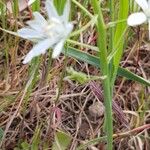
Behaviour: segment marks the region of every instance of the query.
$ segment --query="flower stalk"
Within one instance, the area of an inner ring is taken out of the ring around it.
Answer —
[[[100,64],[101,70],[103,76],[107,76],[107,78],[103,80],[104,97],[105,109],[106,109],[105,114],[106,121],[105,126],[107,138],[107,148],[108,150],[112,150],[112,148],[113,136],[112,138],[113,132],[112,115],[112,101],[111,90],[112,88],[110,84],[109,66],[107,59],[108,52],[107,51],[107,43],[106,28],[103,17],[102,13],[101,8],[99,5],[99,4],[98,0],[91,0],[91,4],[93,5],[94,13],[97,14],[98,14],[98,20],[96,25],[97,29],[98,37],[97,42],[100,53],[99,51],[99,58],[101,62]]]

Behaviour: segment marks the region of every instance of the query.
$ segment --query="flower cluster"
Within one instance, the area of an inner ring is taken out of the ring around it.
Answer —
[[[73,28],[73,24],[70,22],[69,21],[70,3],[69,0],[67,0],[66,4],[64,8],[63,14],[60,17],[58,14],[53,2],[53,0],[47,0],[46,3],[46,8],[48,16],[48,20],[47,20],[38,12],[33,12],[34,20],[27,21],[28,27],[25,27],[19,30],[18,31],[18,35],[23,38],[30,40],[37,43],[38,44],[35,44],[31,50],[26,56],[23,62],[25,64],[29,62],[35,57],[45,53],[47,49],[51,48],[53,49],[52,58],[56,58],[60,54],[62,50],[66,39],[71,32]]]

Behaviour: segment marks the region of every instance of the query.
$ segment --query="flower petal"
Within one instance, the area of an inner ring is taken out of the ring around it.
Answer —
[[[36,1],[37,0],[29,0],[28,3],[28,5],[30,5]]]
[[[64,8],[63,15],[61,16],[62,18],[62,22],[63,20],[66,24],[69,20],[69,16],[70,10],[70,0],[67,0]]]
[[[34,20],[29,21],[25,22],[33,29],[39,32],[42,32],[43,30],[43,29],[39,23],[38,25],[38,22]]]
[[[148,9],[148,4],[147,0],[135,0],[138,5],[144,10]]]
[[[31,41],[36,39],[39,40],[44,38],[44,35],[43,34],[36,31],[32,29],[28,28],[23,28],[17,31],[17,32],[19,36],[26,39],[31,40]]]
[[[34,20],[28,21],[27,22],[28,25],[32,28],[39,31],[39,30],[43,30],[44,27],[47,26],[48,23],[47,22],[43,16],[38,12],[34,12],[33,14],[34,18]]]
[[[130,26],[134,26],[139,25],[143,23],[147,20],[147,18],[143,12],[138,12],[140,13],[134,13],[129,16],[127,20],[128,25]]]
[[[67,23],[65,26],[66,30],[65,33],[66,37],[70,34],[73,29],[73,24],[71,23]]]
[[[47,0],[46,3],[46,8],[48,15],[49,19],[53,18],[57,18],[58,20],[59,16],[55,7],[54,4],[53,0]]]
[[[150,9],[150,0],[148,0],[148,6]]]
[[[60,54],[63,48],[65,40],[64,39],[62,40],[54,47],[52,55],[52,58],[57,58]]]
[[[41,23],[41,25],[44,25],[42,26],[47,25],[47,22],[43,16],[38,12],[34,12],[33,15],[35,19],[38,23]]]
[[[25,64],[31,61],[32,59],[33,58],[40,55],[40,54],[44,54],[48,48],[51,48],[55,42],[55,41],[50,39],[46,39],[42,41],[35,45],[31,50],[26,56],[23,62],[23,64]]]

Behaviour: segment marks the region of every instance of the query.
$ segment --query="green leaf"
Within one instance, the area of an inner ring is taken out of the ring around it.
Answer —
[[[32,11],[39,11],[40,9],[40,0],[36,0],[32,5]]]
[[[54,0],[54,3],[58,12],[59,15],[62,15],[66,1],[67,0]]]
[[[118,16],[118,20],[123,20],[127,18],[128,17],[129,3],[127,0],[122,0],[119,2],[120,4]],[[120,39],[120,38],[126,29],[127,27],[127,23],[125,22],[121,22],[123,23],[117,24],[115,33],[113,47],[115,48],[118,43],[118,39]],[[122,57],[123,50],[123,46],[125,41],[123,38],[120,42],[119,49],[114,58],[114,65],[117,67],[119,65],[121,57]]]
[[[67,71],[67,76],[63,79],[68,79],[79,83],[80,84],[84,84],[90,81],[102,79],[100,80],[103,80],[107,77],[105,76],[101,76],[103,77],[97,76],[88,75],[84,73],[79,71],[80,72],[78,72],[71,67],[69,67],[65,70]]]
[[[30,145],[25,141],[21,143],[21,146],[23,150],[29,150],[30,149]]]
[[[4,132],[2,128],[0,128],[0,142],[3,136]]]
[[[121,38],[124,33],[125,35],[125,32],[127,28],[127,22],[123,22],[118,24],[117,24],[115,33],[114,38],[113,45],[113,49],[117,47],[117,49],[118,49],[113,58],[113,69],[111,74],[112,80],[111,79],[111,84],[114,84],[116,77],[120,61],[122,57],[124,47],[125,43],[125,39],[123,38]],[[127,0],[121,0],[120,2],[119,0],[119,5],[118,20],[122,20],[127,19],[128,15],[129,7],[129,1]],[[119,46],[118,43],[118,39],[122,39],[119,42]]]
[[[88,79],[88,75],[86,75],[86,74],[82,72],[78,72],[73,69],[74,68],[70,67],[66,69],[67,73],[67,76],[64,78],[67,79],[77,82],[81,84],[83,84],[87,82],[89,78]]]
[[[0,15],[5,15],[6,13],[6,9],[7,11],[6,6],[3,2],[2,2],[0,0]]]
[[[66,150],[68,147],[71,141],[71,137],[65,133],[61,131],[59,131],[55,133],[55,140],[52,147],[52,150]]]
[[[95,145],[99,143],[99,142],[106,141],[107,137],[105,136],[103,137],[101,137],[89,140],[83,144],[80,144],[77,148],[76,150],[82,150],[87,149],[88,146]]]
[[[31,150],[38,150],[39,145],[40,141],[40,135],[41,129],[41,125],[39,126],[37,126],[32,139]]]
[[[71,47],[70,46],[66,52],[66,55],[70,56],[74,58],[87,63],[99,68],[100,66],[99,58],[90,54],[87,53]],[[138,82],[147,86],[150,86],[150,81],[147,80],[137,75],[126,69],[119,67],[118,70],[117,74],[120,76],[127,78],[128,80],[132,80]]]
[[[118,74],[119,75],[125,77],[129,80],[137,81],[138,82],[147,86],[150,86],[150,81],[143,78],[139,76],[124,68],[119,67]]]

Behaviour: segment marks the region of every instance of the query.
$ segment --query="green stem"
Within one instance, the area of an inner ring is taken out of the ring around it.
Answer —
[[[84,26],[81,27],[83,28],[78,29],[80,30],[75,31],[72,33],[71,34],[69,37],[71,37],[75,36],[79,34],[82,34],[80,33],[86,30],[91,26],[97,22],[97,16],[93,16],[91,20]]]
[[[114,0],[109,0],[110,14],[111,18],[111,22],[114,22],[114,15],[115,13],[114,8],[115,4],[114,6]],[[114,27],[110,28],[110,48],[109,46],[110,50],[110,52],[113,48],[113,43],[114,31]]]
[[[44,77],[42,82],[42,86],[45,86],[45,83],[46,85],[49,80],[49,71],[51,70],[52,64],[52,51],[51,48],[48,52],[48,59],[49,57],[48,62],[45,69],[46,69],[45,72]],[[44,63],[46,61],[44,58]]]
[[[91,18],[93,18],[93,15],[84,7],[82,6],[84,5],[82,5],[78,2],[76,0],[72,0],[73,4],[74,3],[82,10]]]
[[[84,43],[78,42],[73,40],[67,39],[67,43],[68,43],[81,46],[95,51],[98,51],[98,48],[96,46],[92,46]]]
[[[26,94],[23,107],[23,117],[24,115],[23,119],[25,116],[25,114],[29,100],[30,95],[32,92],[33,88],[37,81],[38,71],[38,70],[40,63],[38,56],[36,59],[35,57],[32,61],[31,66],[29,70],[29,79],[27,83],[26,84],[24,92],[25,90],[26,92]]]
[[[106,123],[106,127],[107,143],[107,148],[108,150],[112,150],[113,136],[112,138],[113,132],[112,114],[112,103],[111,90],[112,88],[110,86],[109,67],[107,60],[107,44],[106,28],[103,17],[102,13],[101,8],[99,5],[99,2],[96,0],[91,0],[93,7],[95,15],[96,14],[98,14],[98,18],[97,29],[98,36],[97,43],[100,51],[99,53],[99,57],[101,61],[100,65],[103,76],[107,76],[108,77],[104,80],[103,80],[104,98],[105,107],[106,111],[105,110]]]
[[[65,54],[64,52],[65,56],[65,57],[63,69],[61,74],[59,83],[58,84],[58,91],[55,102],[56,105],[59,101],[59,99],[63,86],[63,81],[66,71],[67,63],[67,59],[66,52],[68,49],[69,48],[65,49]]]

